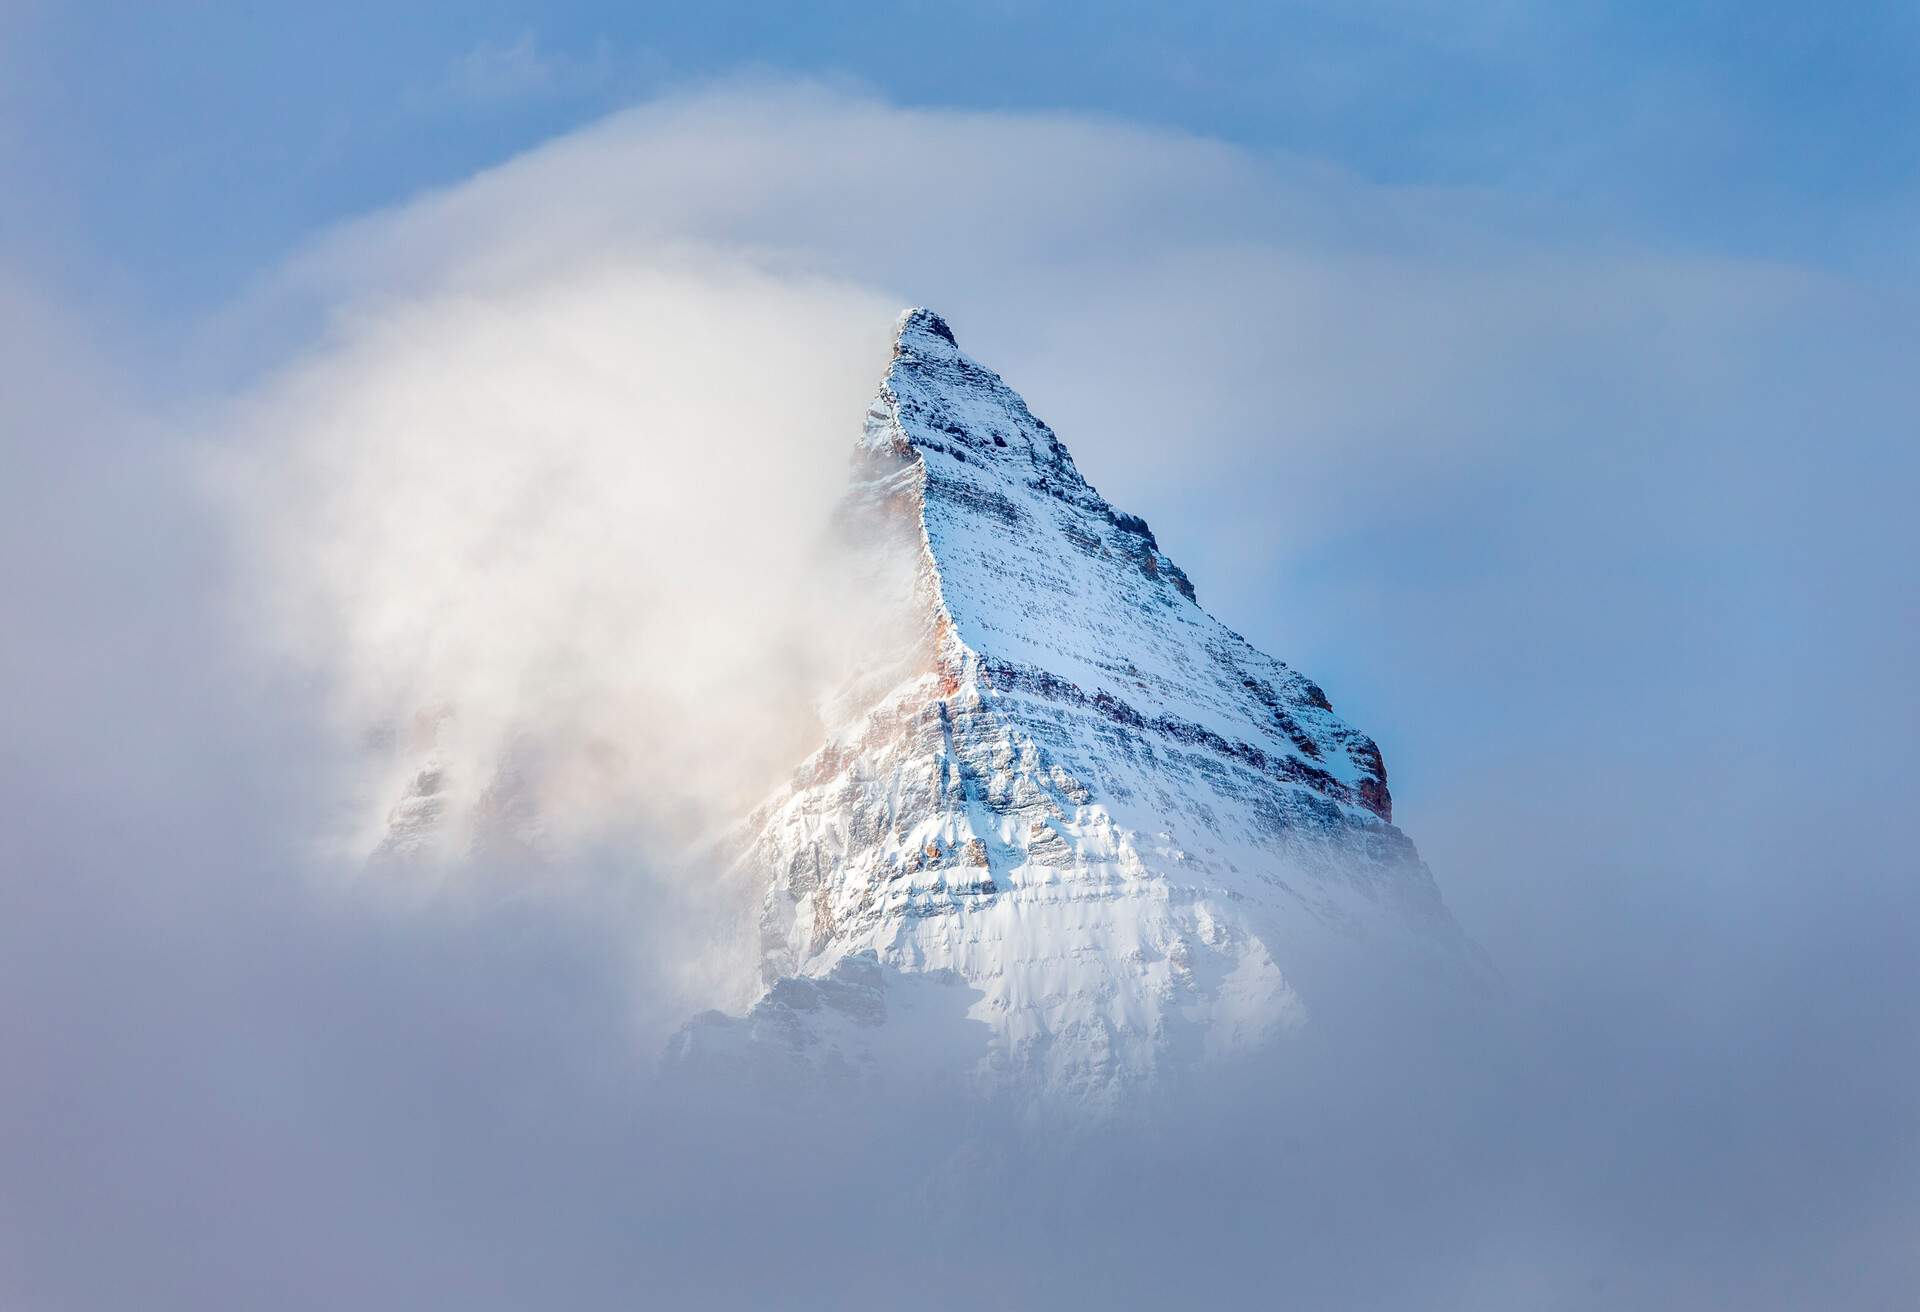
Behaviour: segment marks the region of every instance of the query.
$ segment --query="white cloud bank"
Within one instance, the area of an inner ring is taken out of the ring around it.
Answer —
[[[381,841],[387,811],[429,757],[444,771],[456,852],[503,765],[526,777],[527,798],[555,842],[599,836],[633,819],[685,841],[741,815],[820,740],[813,707],[823,664],[848,634],[814,559],[844,474],[847,439],[887,353],[888,302],[842,284],[767,276],[741,263],[602,248],[567,252],[536,276],[431,289],[356,310],[341,339],[299,365],[241,411],[250,465],[231,485],[283,653],[317,668],[337,696],[337,726],[350,741],[378,734],[376,752],[347,766],[367,794],[348,846],[364,855]]]
[[[220,327],[261,376],[192,432],[238,522],[244,653],[228,640],[202,508],[166,479],[168,433],[100,412],[35,306],[0,320],[48,348],[8,360],[9,729],[0,916],[0,1031],[15,1079],[0,1085],[0,1296],[11,1306],[629,1306],[641,1287],[712,1305],[844,1306],[850,1292],[970,1306],[1033,1288],[1059,1305],[1297,1296],[1322,1306],[1871,1305],[1913,1286],[1915,902],[1885,819],[1913,784],[1907,425],[1911,305],[1795,270],[1628,249],[1480,196],[1389,189],[1196,140],[1078,118],[906,111],[814,88],[758,85],[647,105],[319,242]],[[809,741],[814,693],[837,661],[818,621],[842,618],[808,558],[900,304],[931,303],[1049,419],[1116,503],[1146,514],[1222,618],[1312,672],[1386,744],[1408,826],[1513,981],[1517,1008],[1478,1035],[1358,1033],[1352,1050],[1230,1081],[1150,1135],[1063,1163],[955,1171],[929,1109],[876,1107],[766,1140],[718,1117],[662,1118],[641,1077],[663,1029],[725,982],[710,916],[661,852],[743,803]],[[360,848],[410,765],[364,735],[452,704],[467,788],[521,752],[584,879],[552,899],[442,900],[395,922],[287,876],[303,838],[345,825]],[[266,638],[271,697],[242,690]],[[829,1253],[842,1279],[796,1278]]]

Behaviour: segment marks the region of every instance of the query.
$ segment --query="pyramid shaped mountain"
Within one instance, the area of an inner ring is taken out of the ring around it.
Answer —
[[[1336,986],[1327,965],[1361,943],[1383,956],[1463,978],[1481,969],[1410,841],[1394,825],[1384,763],[1374,741],[1339,718],[1319,686],[1213,619],[1143,520],[1113,508],[1081,474],[1061,441],[998,376],[966,355],[941,317],[919,308],[901,316],[893,358],[867,414],[841,519],[845,534],[907,565],[915,620],[906,657],[875,660],[838,731],[744,826],[740,859],[764,887],[759,926],[765,996],[744,1019],[708,1013],[675,1038],[677,1060],[858,1074],[880,1068],[916,1043],[962,1042],[967,1077],[1109,1101],[1179,1062],[1251,1046],[1306,1023],[1319,990]]]

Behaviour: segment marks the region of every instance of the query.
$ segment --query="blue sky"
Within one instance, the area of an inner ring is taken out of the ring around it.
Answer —
[[[0,237],[17,254],[110,298],[166,307],[214,301],[318,226],[457,179],[629,100],[717,76],[768,70],[847,80],[905,105],[1093,111],[1333,162],[1371,179],[1488,187],[1543,207],[1543,224],[1910,277],[1920,17],[1909,4],[1861,2],[1834,11],[1793,3],[1525,4],[1370,2],[1183,6],[1124,4],[317,5],[24,4],[0,19],[0,164],[10,187]]]

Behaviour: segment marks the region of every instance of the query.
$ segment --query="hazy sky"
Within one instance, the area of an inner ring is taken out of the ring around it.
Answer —
[[[1374,180],[1484,186],[1551,208],[1543,222],[1882,273],[1890,257],[1910,277],[1916,146],[1901,126],[1913,116],[1920,20],[1909,5],[1864,0],[1833,14],[1782,1],[1535,5],[1388,0],[1193,6],[992,3],[656,6],[601,3],[335,4],[300,12],[241,5],[44,4],[23,0],[0,14],[0,160],[10,184],[0,235],[109,295],[171,306],[216,300],[317,226],[458,178],[637,96],[743,69],[798,71],[864,86],[902,104],[1095,111],[1333,162]]]
[[[37,1308],[625,1305],[649,1281],[734,1304],[836,1305],[835,1292],[790,1275],[834,1251],[848,1288],[974,1305],[1110,1305],[1189,1295],[1388,1307],[1894,1306],[1913,1285],[1920,1210],[1920,913],[1904,807],[1916,784],[1914,426],[1917,21],[1908,7],[1371,5],[1161,11],[1137,6],[497,6],[471,13],[27,4],[0,17],[0,928],[0,1303]],[[928,302],[1050,422],[1109,499],[1144,516],[1222,620],[1312,675],[1386,753],[1397,814],[1511,989],[1502,1011],[1462,1030],[1378,1029],[1226,1082],[1155,1135],[1029,1166],[941,1157],[928,1108],[863,1108],[809,1138],[662,1107],[645,1078],[665,1032],[723,991],[724,920],[667,855],[684,825],[737,804],[810,728],[784,683],[833,656],[789,547],[828,506],[897,307]],[[466,752],[530,731],[564,745],[589,721],[644,747],[622,784],[556,774],[577,830],[565,869],[447,871],[444,887],[373,888],[328,846],[365,822],[367,723],[450,687],[487,712]]]

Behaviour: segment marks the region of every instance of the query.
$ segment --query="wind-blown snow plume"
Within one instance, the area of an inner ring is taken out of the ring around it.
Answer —
[[[255,552],[256,581],[287,653],[319,670],[334,695],[338,729],[369,749],[347,765],[359,790],[345,837],[350,850],[373,853],[413,775],[431,769],[439,823],[421,855],[466,855],[491,821],[536,848],[577,843],[638,822],[663,841],[683,841],[741,812],[818,737],[815,701],[843,644],[860,638],[864,612],[821,565],[822,537],[843,476],[846,414],[857,413],[873,362],[884,358],[886,316],[864,292],[819,280],[767,278],[738,263],[620,259],[603,253],[528,277],[444,285],[356,311],[344,337],[278,380],[242,414],[248,432],[267,435],[233,485]]]

